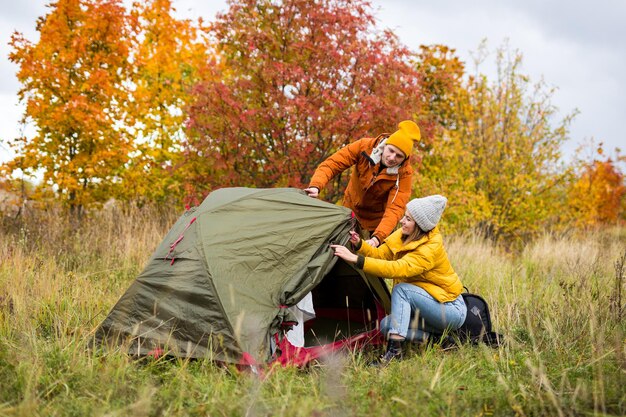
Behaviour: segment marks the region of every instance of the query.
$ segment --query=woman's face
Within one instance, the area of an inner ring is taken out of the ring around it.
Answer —
[[[402,234],[405,235],[410,235],[415,230],[416,224],[414,220],[411,216],[407,210],[403,218],[401,218],[400,222],[402,230]]]
[[[383,153],[381,159],[385,166],[389,167],[393,167],[403,162],[405,158],[404,153],[400,149],[393,145],[386,145],[383,150]]]

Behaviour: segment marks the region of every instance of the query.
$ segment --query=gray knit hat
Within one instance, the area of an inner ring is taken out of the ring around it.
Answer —
[[[426,197],[413,199],[408,203],[406,207],[412,217],[421,230],[427,232],[433,229],[438,223],[447,204],[447,200],[444,196],[438,195],[432,195]]]

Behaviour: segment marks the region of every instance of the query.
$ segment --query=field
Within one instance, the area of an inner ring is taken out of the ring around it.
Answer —
[[[470,235],[447,237],[447,245],[452,263],[468,288],[490,301],[495,330],[505,335],[507,343],[498,348],[465,346],[447,351],[436,347],[415,351],[405,360],[380,369],[367,366],[367,359],[377,352],[346,352],[303,370],[273,367],[262,375],[217,367],[210,362],[164,359],[135,360],[118,351],[97,352],[87,349],[93,331],[132,282],[177,215],[148,210],[124,212],[104,210],[87,219],[78,230],[54,212],[31,214],[15,220],[5,216],[0,234],[0,416],[402,416],[406,415],[435,416],[543,416],[621,416],[626,414],[625,270],[626,234],[625,228],[542,236],[518,251],[507,251]]]

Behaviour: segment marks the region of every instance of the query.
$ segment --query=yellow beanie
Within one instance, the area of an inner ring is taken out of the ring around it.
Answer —
[[[410,156],[413,148],[413,142],[419,141],[421,137],[420,130],[416,123],[410,120],[406,120],[399,123],[398,130],[388,137],[386,144],[394,145],[402,151],[407,159]]]

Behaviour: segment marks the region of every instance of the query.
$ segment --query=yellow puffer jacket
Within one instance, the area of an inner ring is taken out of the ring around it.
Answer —
[[[390,235],[380,247],[375,248],[362,241],[358,254],[364,256],[357,263],[367,273],[380,277],[393,279],[394,283],[405,282],[416,285],[424,289],[439,302],[446,302],[453,301],[463,292],[463,285],[451,265],[444,247],[442,236],[437,227],[436,227],[420,239],[404,245],[402,241],[402,230],[399,229]]]

